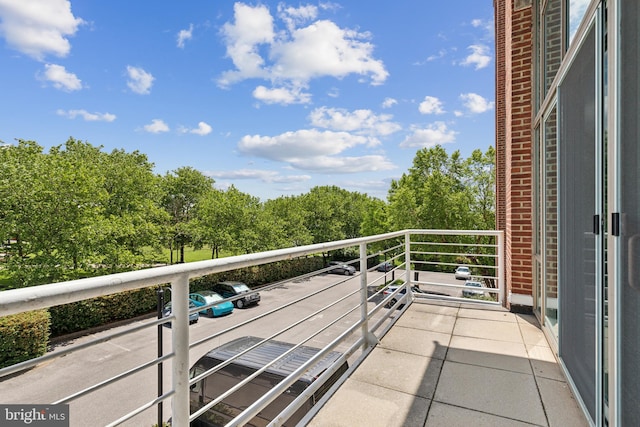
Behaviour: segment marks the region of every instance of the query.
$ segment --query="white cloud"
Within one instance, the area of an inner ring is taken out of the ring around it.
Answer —
[[[426,61],[429,62],[439,59],[440,59],[446,56],[447,52],[445,49],[440,49],[437,54],[433,54],[428,57],[427,57]]]
[[[379,155],[367,155],[369,156],[343,157],[320,156],[313,158],[305,158],[291,163],[295,168],[321,173],[336,173],[343,174],[373,172],[394,169],[396,166],[384,157]]]
[[[368,145],[372,142],[370,138],[345,132],[321,131],[312,129],[288,132],[272,137],[256,135],[248,135],[243,137],[238,145],[240,151],[244,154],[287,163],[297,169],[328,173],[351,173],[371,171],[387,170],[396,167],[382,156],[341,157],[337,156],[348,149],[363,145]]]
[[[309,116],[312,125],[337,131],[345,131],[374,136],[379,135],[389,135],[402,129],[400,125],[391,121],[392,116],[387,114],[377,115],[370,110],[361,109],[350,112],[344,109],[340,109],[321,107],[312,111]]]
[[[202,136],[209,135],[212,131],[212,127],[208,124],[202,121],[198,123],[198,127],[194,129],[189,130],[190,133],[195,134]]]
[[[297,8],[284,6],[282,3],[278,5],[278,14],[280,18],[286,25],[290,32],[303,23],[308,22],[316,18],[318,14],[318,10],[316,6],[311,5],[301,6]]]
[[[76,34],[79,26],[85,22],[80,18],[76,18],[71,11],[70,0],[21,0],[17,1],[7,0],[0,0],[0,35],[4,37],[9,46],[37,60],[43,60],[48,53],[61,57],[68,55],[71,47],[68,38]]]
[[[223,72],[218,81],[219,86],[226,87],[242,80],[256,78],[264,79],[281,86],[293,88],[306,88],[311,79],[328,76],[339,78],[352,74],[369,76],[373,85],[383,84],[388,75],[383,63],[372,56],[373,46],[369,41],[371,34],[341,28],[329,20],[317,20],[304,27],[298,26],[316,18],[317,10],[316,6],[304,6],[297,8],[279,7],[279,18],[284,21],[286,28],[281,30],[276,28],[273,17],[266,6],[251,6],[237,2],[234,7],[234,21],[225,23],[222,30],[226,43],[227,56],[233,61],[235,69]]]
[[[464,59],[461,64],[466,66],[471,65],[475,65],[476,70],[484,68],[488,66],[491,60],[491,57],[489,53],[489,47],[485,45],[478,44],[467,47],[472,53]]]
[[[388,97],[387,99],[386,97],[382,104],[382,108],[390,108],[394,105],[398,104],[398,102],[396,99],[390,98]]]
[[[445,112],[442,107],[442,102],[438,98],[430,96],[425,96],[424,101],[419,104],[419,112],[423,114],[442,114]]]
[[[429,148],[438,145],[455,142],[456,131],[450,130],[444,122],[436,122],[424,128],[414,128],[412,134],[408,136],[399,146],[403,148]]]
[[[222,179],[252,179],[259,180],[266,183],[288,183],[306,181],[311,179],[311,175],[283,175],[276,171],[247,169],[240,169],[242,170],[224,171],[215,171],[205,172],[205,175],[215,178]]]
[[[492,109],[494,105],[494,102],[490,102],[486,99],[478,94],[472,93],[465,94],[461,94],[460,97],[462,99],[464,106],[468,109],[470,113],[477,114],[483,113]]]
[[[161,133],[170,131],[169,127],[163,120],[159,119],[153,119],[151,123],[144,126],[143,127],[144,131],[151,133]]]
[[[272,43],[275,36],[273,28],[273,19],[265,5],[253,7],[240,3],[235,3],[234,8],[235,23],[225,23],[222,30],[227,45],[226,49],[227,55],[234,63],[236,71],[226,71],[218,81],[221,86],[227,86],[247,78],[266,77],[267,73],[262,68],[264,61],[257,50],[259,45]]]
[[[129,80],[127,81],[127,85],[134,93],[141,94],[149,94],[155,78],[154,78],[152,74],[147,72],[143,69],[139,67],[127,66],[127,73]]]
[[[66,111],[59,109],[56,113],[61,116],[67,117],[70,119],[74,119],[77,117],[82,117],[86,121],[101,121],[110,122],[114,121],[117,117],[113,114],[107,113],[90,113],[83,109],[77,110],[70,110]]]
[[[373,45],[366,41],[370,38],[369,34],[341,28],[331,21],[322,20],[315,22],[307,27],[295,30],[291,35],[291,39],[272,46],[272,55],[276,60],[276,64],[272,67],[271,75],[277,78],[305,82],[313,78],[328,76],[342,78],[350,74],[371,75],[371,84],[376,85],[382,84],[389,75],[381,61],[376,60],[372,57]]]
[[[311,93],[302,92],[302,88],[293,88],[289,89],[284,87],[270,89],[264,86],[260,85],[253,92],[253,97],[267,104],[280,104],[284,105],[295,104],[305,104],[311,101]]]
[[[192,39],[193,25],[194,24],[190,24],[188,30],[182,29],[184,30],[180,30],[177,36],[177,47],[182,48],[184,48],[185,42]]]
[[[41,80],[51,82],[55,88],[69,92],[79,90],[83,87],[81,80],[74,74],[67,71],[64,66],[53,64],[46,64],[44,74],[39,76]]]

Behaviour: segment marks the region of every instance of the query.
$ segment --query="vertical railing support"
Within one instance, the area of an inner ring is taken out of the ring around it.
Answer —
[[[172,311],[175,316],[172,326],[172,337],[173,351],[175,355],[172,365],[172,379],[173,389],[175,393],[172,399],[172,425],[178,427],[185,427],[189,426],[189,417],[190,413],[189,400],[189,325],[188,317],[189,313],[188,293],[189,291],[189,280],[187,275],[183,275],[171,283],[172,295]]]
[[[504,238],[504,231],[499,231],[497,236],[498,248],[498,272],[497,276],[498,280],[498,285],[500,290],[499,295],[499,304],[503,305],[506,297],[506,288],[507,288],[505,280],[505,261]]]
[[[366,243],[360,243],[359,247],[360,259],[360,291],[361,323],[361,329],[363,340],[363,351],[369,346],[377,344],[377,338],[369,331],[368,316],[368,291],[367,284],[368,286],[367,272],[368,268],[367,259],[367,247]]]
[[[160,319],[163,317],[164,298],[164,290],[160,285],[157,290],[157,318]],[[163,381],[164,377],[163,368],[163,363],[159,362],[157,366],[157,394],[159,398],[163,393]],[[157,354],[158,358],[163,357],[163,325],[158,323],[157,330]],[[164,402],[159,402],[157,408],[157,420],[159,427],[163,426],[163,408]]]
[[[405,279],[406,297],[405,304],[407,304],[413,299],[411,291],[412,284],[411,273],[412,273],[411,268],[411,264],[410,255],[411,245],[410,234],[408,231],[405,235]]]

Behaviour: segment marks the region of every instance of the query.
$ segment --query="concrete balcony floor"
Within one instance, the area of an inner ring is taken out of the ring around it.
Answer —
[[[585,426],[589,424],[573,396],[535,316],[515,314],[499,308],[485,308],[471,305],[420,301],[412,304],[365,360],[308,425],[316,427],[339,426],[448,426]]]

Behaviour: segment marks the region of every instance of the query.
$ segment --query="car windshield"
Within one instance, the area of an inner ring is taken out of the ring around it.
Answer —
[[[461,272],[468,272],[469,270],[469,268],[467,267],[458,267],[458,271]]]
[[[238,284],[234,284],[233,287],[235,291],[239,293],[242,292],[246,292],[250,291],[250,288],[245,284],[242,283]]]
[[[202,296],[209,300],[216,301],[218,301],[222,299],[220,295],[212,291],[204,291],[200,293]]]
[[[482,287],[482,285],[478,282],[468,282],[467,281],[466,286],[478,287]]]

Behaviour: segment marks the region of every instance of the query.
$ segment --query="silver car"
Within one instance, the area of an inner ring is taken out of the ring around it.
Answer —
[[[454,273],[456,279],[464,280],[468,280],[471,279],[471,271],[469,267],[464,266],[461,266],[457,267]]]
[[[333,267],[327,272],[330,273],[335,274],[350,275],[354,275],[356,271],[355,267],[354,267],[343,262],[337,261],[333,261],[329,263],[329,267]]]

